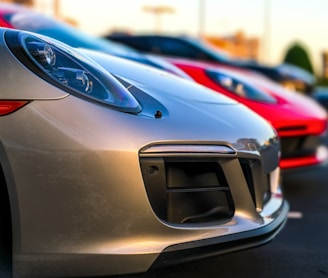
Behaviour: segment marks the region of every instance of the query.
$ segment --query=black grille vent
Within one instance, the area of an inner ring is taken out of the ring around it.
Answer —
[[[255,206],[258,208],[263,208],[263,205],[268,202],[271,196],[270,173],[261,175],[260,167],[260,163],[258,160],[248,159],[240,159],[240,162],[243,173]]]
[[[280,138],[281,146],[281,157],[284,158],[293,158],[309,156],[314,155],[319,142],[319,138],[316,136],[297,136],[293,137],[282,137]]]
[[[141,167],[144,180],[149,199],[154,210],[158,217],[165,221],[173,223],[187,224],[192,223],[203,223],[230,219],[234,213],[234,207],[230,191],[223,172],[217,159],[213,159],[205,161],[202,159],[194,159],[178,157],[143,157],[141,160]]]
[[[252,172],[250,164],[248,160],[244,159],[240,159],[240,161],[242,169],[244,175],[250,192],[255,206],[256,204],[256,199],[255,192],[254,183],[252,175],[253,175]]]
[[[211,223],[226,222],[232,218],[236,210],[243,210],[247,209],[261,211],[270,198],[271,194],[270,173],[263,170],[263,161],[254,156],[251,158],[244,154],[240,158],[234,150],[227,146],[221,145],[154,145],[145,147],[140,153],[140,165],[147,194],[153,210],[157,217],[169,223],[185,225]],[[234,200],[240,205],[235,205]]]

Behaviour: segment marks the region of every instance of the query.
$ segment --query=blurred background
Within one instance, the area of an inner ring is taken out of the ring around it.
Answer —
[[[217,0],[65,0],[0,0],[0,2],[16,3],[29,6],[37,11],[66,22],[89,34],[104,37],[110,34],[125,34],[130,35],[148,33],[194,36],[210,42],[218,48],[225,51],[235,58],[247,59],[270,65],[278,65],[284,63],[291,63],[315,75],[317,89],[324,93],[323,98],[328,111],[328,37],[326,33],[328,4],[327,0],[231,0],[225,1]],[[261,249],[234,253],[226,256],[178,267],[166,272],[155,272],[156,277],[218,277],[218,270],[217,266],[220,262],[220,272],[225,277],[240,277],[240,272],[245,277],[321,277],[328,275],[328,264],[327,243],[328,224],[327,220],[328,172],[328,159],[316,167],[304,167],[296,171],[284,172],[283,180],[286,199],[290,202],[291,211],[287,227],[277,240]],[[286,142],[298,151],[302,150],[295,141],[306,142],[303,137],[309,137],[311,141],[313,137],[307,135],[289,137]],[[328,137],[326,132],[320,142],[328,147]],[[151,273],[133,277],[155,277],[153,272]],[[294,132],[299,132],[294,123],[290,128]],[[231,269],[231,260],[238,267]],[[282,110],[278,108],[276,114],[280,115]],[[313,127],[313,122],[309,124],[304,121],[308,126]],[[306,109],[301,105],[301,112]],[[313,143],[313,150],[318,146]],[[254,261],[258,262],[254,268]]]
[[[315,74],[318,85],[328,85],[328,38],[325,31],[327,22],[328,1],[324,0],[273,0],[254,0],[250,1],[236,0],[223,1],[219,0],[119,0],[96,0],[90,1],[68,0],[2,0],[1,2],[12,2],[30,6],[40,12],[62,19],[91,34],[99,36],[103,36],[113,33],[135,34],[140,33],[154,33],[198,36],[212,43],[237,58],[250,59],[273,65],[288,62],[294,64]]]

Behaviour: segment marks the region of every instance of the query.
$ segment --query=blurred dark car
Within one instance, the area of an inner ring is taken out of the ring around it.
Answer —
[[[318,86],[314,91],[312,95],[313,98],[318,102],[328,111],[328,87],[322,86]]]
[[[123,44],[112,42],[103,38],[90,35],[66,23],[34,11],[26,7],[20,5],[1,3],[0,6],[0,27],[4,27],[33,32],[56,39],[76,48],[81,48],[95,50],[144,64],[169,72],[184,78],[189,78],[183,71],[159,58],[149,55],[145,55],[134,49]]]
[[[276,66],[271,66],[259,63],[255,61],[247,60],[237,60],[230,57],[230,56],[202,40],[185,36],[153,35],[131,35],[114,34],[104,37],[112,41],[123,43],[140,51],[148,53],[155,53],[161,55],[176,57],[181,57],[196,60],[200,60],[210,62],[216,62],[222,64],[250,69],[251,70],[259,72],[264,75],[288,88],[308,94],[311,94],[314,88],[316,81],[315,77],[311,74],[300,68],[289,64],[284,64]]]

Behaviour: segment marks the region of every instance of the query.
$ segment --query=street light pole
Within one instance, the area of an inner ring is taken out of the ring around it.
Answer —
[[[199,37],[201,40],[204,36],[205,32],[205,16],[206,0],[199,0]]]
[[[54,9],[53,7],[54,12],[54,16],[57,18],[60,18],[60,0],[54,0],[53,5],[54,3]]]
[[[144,6],[144,11],[147,12],[151,13],[154,15],[155,23],[155,31],[156,33],[160,33],[161,31],[161,18],[162,14],[167,13],[173,13],[174,11],[175,10],[171,7],[167,6]]]
[[[263,0],[265,1],[264,6],[264,28],[263,33],[264,31],[263,38],[263,58],[266,62],[270,60],[270,41],[271,21],[271,1],[269,0]]]

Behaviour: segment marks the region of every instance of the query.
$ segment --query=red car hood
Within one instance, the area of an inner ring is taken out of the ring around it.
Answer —
[[[245,72],[244,75],[248,82],[259,88],[276,98],[277,102],[276,104],[268,104],[263,107],[256,105],[248,104],[252,109],[272,123],[272,124],[277,130],[280,135],[285,135],[287,136],[291,134],[295,135],[298,133],[303,134],[304,132],[308,134],[321,134],[326,130],[327,122],[327,115],[326,110],[313,99],[307,96],[286,89],[263,76],[252,72],[249,73]]]
[[[233,68],[228,66],[202,62],[198,62],[181,59],[168,58],[167,60],[184,70],[188,74],[197,82],[224,94],[244,104],[263,117],[271,123],[275,127],[278,132],[279,136],[294,136],[306,134],[320,134],[325,132],[327,124],[327,114],[324,108],[311,98],[286,89],[280,85],[272,81],[260,74],[249,70]],[[210,69],[221,72],[234,77],[252,86],[259,88],[274,97],[278,101],[275,103],[268,103],[247,99],[239,96],[213,81],[205,72]]]

